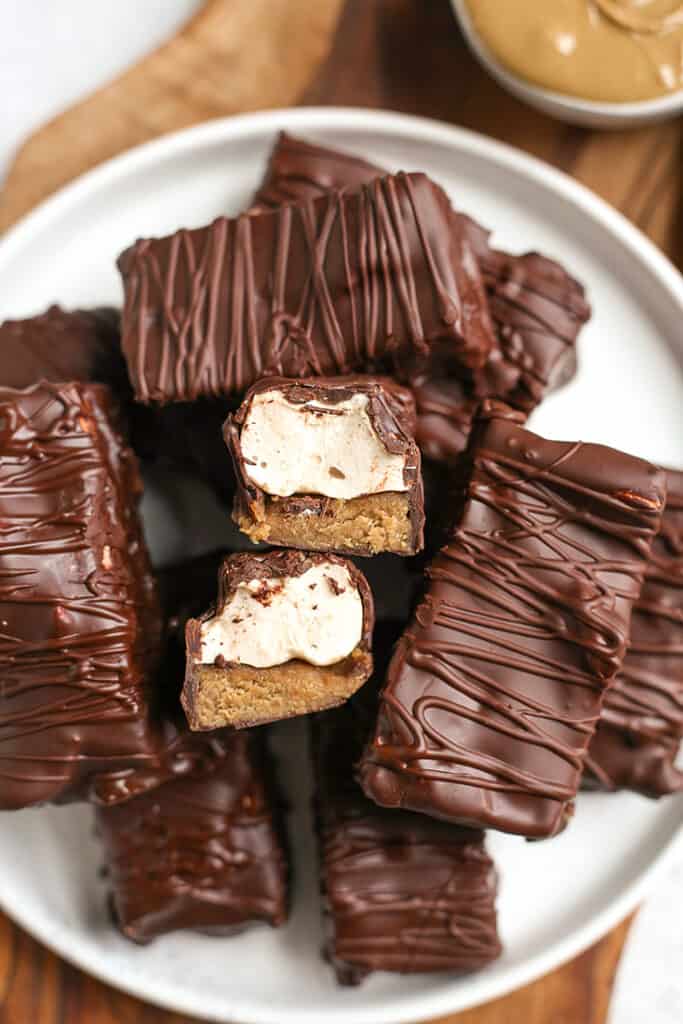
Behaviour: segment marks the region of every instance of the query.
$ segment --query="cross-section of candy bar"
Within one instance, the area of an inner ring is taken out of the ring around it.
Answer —
[[[226,558],[219,573],[217,605],[200,618],[189,619],[186,629],[187,667],[182,700],[191,728],[199,730],[228,726],[245,727],[316,711],[342,703],[366,681],[372,670],[371,639],[374,616],[372,597],[366,579],[352,563],[333,555],[287,550],[256,554],[238,554]]]
[[[305,380],[267,378],[252,388],[237,413],[226,422],[225,437],[234,462],[238,488],[232,518],[252,540],[289,547],[371,556],[384,551],[409,556],[421,550],[423,540],[424,504],[419,449],[408,432],[415,417],[411,392],[377,378],[349,377]]]

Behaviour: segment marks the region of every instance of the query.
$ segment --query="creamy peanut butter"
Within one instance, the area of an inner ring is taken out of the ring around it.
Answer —
[[[503,66],[516,75],[538,86],[585,99],[612,102],[630,102],[654,98],[683,88],[683,3],[678,0],[466,0],[474,26],[483,41]]]

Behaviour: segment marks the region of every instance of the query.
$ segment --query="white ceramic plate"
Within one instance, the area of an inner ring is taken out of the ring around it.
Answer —
[[[482,137],[436,123],[393,114],[319,109],[266,113],[210,123],[137,149],[92,172],[40,207],[0,243],[0,316],[28,314],[57,299],[67,305],[117,302],[122,298],[113,259],[134,237],[202,224],[224,210],[239,211],[254,190],[276,130],[283,127],[358,152],[389,168],[424,169],[448,189],[456,203],[496,229],[496,240],[513,250],[539,248],[564,261],[589,287],[596,314],[581,339],[580,374],[568,388],[547,400],[532,422],[545,435],[607,442],[667,464],[683,466],[682,342],[683,279],[646,239],[596,197],[549,167]],[[652,803],[632,795],[581,795],[573,825],[560,838],[536,844],[492,833],[488,842],[501,870],[500,923],[506,954],[490,969],[468,978],[375,976],[357,990],[339,989],[319,956],[320,931],[314,849],[309,822],[301,723],[289,723],[278,731],[277,748],[290,751],[286,773],[300,792],[291,825],[297,861],[292,921],[280,931],[259,930],[224,941],[186,934],[171,935],[142,950],[124,942],[109,925],[98,869],[99,856],[88,808],[47,809],[0,816],[0,903],[9,914],[49,946],[84,969],[143,998],[187,1014],[249,1024],[397,1024],[464,1009],[518,987],[581,951],[632,910],[672,852],[683,814],[683,798]],[[223,531],[224,515],[204,494],[201,511],[176,484],[157,480],[146,501],[146,525],[156,557],[166,561],[205,548]]]

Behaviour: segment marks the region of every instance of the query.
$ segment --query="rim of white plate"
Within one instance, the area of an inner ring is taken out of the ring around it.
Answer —
[[[661,280],[683,312],[683,278],[669,260],[643,234],[603,200],[582,185],[538,159],[480,134],[435,120],[391,112],[339,107],[311,107],[294,109],[276,109],[208,121],[133,148],[77,178],[25,216],[0,239],[0,276],[17,251],[83,196],[173,154],[181,154],[194,147],[277,131],[286,125],[289,130],[300,131],[335,128],[388,133],[409,139],[447,145],[521,174],[539,186],[568,200],[604,229]],[[325,1015],[326,1024],[346,1024],[352,1014],[360,1024],[401,1024],[467,1009],[499,997],[529,983],[582,952],[627,916],[637,905],[683,846],[683,824],[648,864],[603,910],[545,951],[495,977],[480,976],[475,994],[469,996],[461,982],[432,992],[423,992],[364,1011],[330,1009]],[[18,924],[61,957],[108,984],[154,1004],[181,1013],[196,1014],[226,1024],[221,1007],[197,1009],[185,992],[177,991],[167,982],[159,985],[151,978],[145,983],[118,977],[82,937],[51,927],[48,921],[37,923],[0,897],[0,907]],[[237,1004],[231,1008],[234,1024],[300,1024],[314,1020],[306,1011],[281,1007],[265,1010]]]

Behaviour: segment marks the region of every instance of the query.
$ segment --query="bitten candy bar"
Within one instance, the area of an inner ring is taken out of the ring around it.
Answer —
[[[654,798],[683,789],[683,773],[675,767],[675,762],[683,732],[683,473],[669,470],[667,474],[667,499],[660,531],[654,542],[641,596],[633,611],[629,648],[621,671],[607,694],[597,731],[591,743],[584,780],[586,784],[611,790],[627,788]]]
[[[277,927],[287,919],[287,863],[281,835],[277,802],[262,741],[245,731],[222,739],[220,752],[188,777],[169,781],[154,791],[113,807],[96,810],[97,831],[103,841],[112,912],[118,926],[127,938],[145,944],[160,935],[184,928],[215,935],[232,934],[259,920]]]
[[[639,459],[601,446],[543,440],[521,427],[499,409],[489,409],[490,420],[475,429],[470,482],[461,521],[428,570],[428,591],[399,643],[389,668],[374,737],[364,752],[359,775],[365,792],[381,805],[406,807],[460,824],[489,827],[530,837],[551,836],[564,826],[579,784],[587,748],[598,720],[604,690],[622,663],[628,640],[632,604],[639,595],[653,537],[658,530],[666,492],[665,474]]]
[[[180,231],[168,238],[140,240],[118,259],[126,293],[122,321],[122,344],[136,396],[141,402],[177,402],[240,393],[266,375],[297,377],[330,375],[427,363],[437,355],[459,366],[482,366],[494,341],[479,268],[457,223],[446,194],[423,174],[400,174],[378,179],[354,193],[330,193],[309,201],[231,220],[220,218],[207,228]]]
[[[379,970],[406,973],[445,971],[461,973],[479,969],[497,958],[501,951],[496,922],[497,873],[485,849],[483,832],[458,827],[410,812],[381,808],[366,798],[353,778],[352,768],[371,724],[366,689],[342,707],[316,716],[312,719],[316,803],[326,935],[325,952],[341,984],[357,984],[370,972]]]
[[[251,389],[237,413],[226,422],[225,437],[234,462],[238,488],[233,513],[234,521],[253,541],[298,548],[372,556],[383,551],[410,556],[421,549],[423,541],[424,505],[419,448],[401,424],[407,418],[414,422],[414,405],[410,391],[367,377],[298,380],[266,378]]]
[[[126,778],[139,767],[151,767],[158,753],[150,722],[147,686],[159,652],[160,621],[158,603],[136,508],[141,491],[136,460],[119,433],[117,411],[105,386],[81,384],[44,384],[21,391],[0,388],[0,615],[3,625],[0,637],[0,808],[13,809],[44,802],[80,799],[115,799],[132,794]]]
[[[230,725],[244,727],[316,711],[342,703],[366,681],[372,670],[371,639],[374,617],[372,597],[365,578],[352,563],[332,555],[287,550],[258,554],[238,554],[226,558],[219,573],[217,605],[200,618],[189,620],[186,628],[187,666],[182,702],[192,729],[201,730]]]

